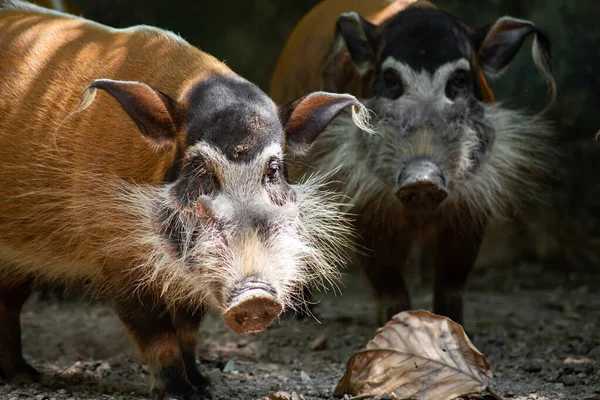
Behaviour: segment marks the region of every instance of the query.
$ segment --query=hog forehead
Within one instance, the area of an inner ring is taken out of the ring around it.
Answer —
[[[471,59],[471,45],[467,29],[461,22],[451,15],[443,11],[431,9],[412,8],[397,14],[386,26],[383,36],[383,46],[381,56],[381,61],[391,57],[411,66],[415,70],[423,69],[432,73],[442,65],[460,58]]]
[[[429,95],[433,93],[444,95],[446,84],[451,75],[457,70],[461,69],[469,71],[471,68],[469,61],[463,58],[442,64],[433,72],[429,72],[424,70],[414,69],[412,65],[396,59],[390,56],[385,59],[381,66],[382,70],[394,70],[402,80],[403,85],[407,93],[416,94]]]
[[[229,160],[242,162],[254,159],[260,155],[267,147],[274,143],[281,145],[283,141],[283,131],[277,108],[270,98],[255,85],[239,77],[232,75],[217,75],[199,84],[191,90],[189,98],[189,110],[190,120],[186,134],[186,145],[191,146],[202,141],[216,149]]]
[[[224,154],[221,149],[210,143],[201,141],[195,144],[188,149],[189,156],[202,156],[211,165],[212,169],[221,179],[224,185],[229,185],[233,186],[240,185],[245,186],[259,180],[262,176],[268,162],[274,158],[280,159],[284,156],[281,144],[276,142],[272,142],[256,153],[252,158],[246,157],[240,162],[232,162],[231,158]]]

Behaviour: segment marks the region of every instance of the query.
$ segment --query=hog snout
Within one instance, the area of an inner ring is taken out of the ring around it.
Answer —
[[[228,326],[237,333],[243,334],[259,332],[268,327],[276,317],[280,315],[283,310],[283,306],[281,302],[277,300],[277,292],[270,284],[255,278],[247,278],[236,285],[231,293],[229,306],[225,311],[223,315],[223,319]]]
[[[445,200],[448,195],[448,191],[446,187],[446,180],[442,171],[434,162],[426,159],[418,159],[407,163],[399,175],[398,182],[398,189],[396,194],[406,208],[416,212],[429,212],[433,211]]]

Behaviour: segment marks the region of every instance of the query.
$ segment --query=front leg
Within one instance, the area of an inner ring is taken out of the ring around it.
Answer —
[[[389,238],[373,237],[367,236],[369,232],[361,234],[365,240],[364,244],[369,250],[361,260],[365,272],[375,293],[377,312],[377,321],[381,326],[399,312],[411,309],[411,300],[404,276],[404,267],[413,243],[412,236],[408,234],[398,234]]]
[[[187,375],[179,338],[173,323],[171,315],[164,304],[151,295],[141,295],[124,298],[114,303],[116,311],[126,326],[139,349],[148,366],[151,377],[151,394],[155,399],[172,398],[198,400],[207,398],[195,389],[190,382]]]
[[[9,380],[29,382],[35,382],[41,380],[41,374],[27,363],[23,357],[22,350],[20,316],[22,307],[30,295],[33,281],[29,279],[19,282],[12,282],[3,276],[0,285],[0,377]]]
[[[440,230],[437,243],[437,251],[435,257],[434,302],[434,313],[445,316],[462,325],[464,321],[463,314],[463,307],[469,273],[474,265],[478,255],[483,239],[486,223],[467,219],[459,224],[450,224],[447,228]]]
[[[180,345],[183,361],[188,378],[193,387],[207,398],[213,398],[213,393],[210,383],[199,371],[196,364],[196,357],[197,335],[200,323],[204,314],[204,310],[198,310],[194,312],[187,310],[178,310],[173,313],[173,323],[176,330]]]

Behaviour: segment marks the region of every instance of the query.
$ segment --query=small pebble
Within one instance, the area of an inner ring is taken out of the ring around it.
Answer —
[[[589,357],[594,360],[600,360],[600,346],[594,348],[588,353],[588,357]]]
[[[566,375],[561,377],[561,380],[565,386],[572,386],[576,385],[577,381],[577,378],[570,375]]]
[[[268,398],[268,400],[290,400],[292,399],[292,395],[291,394],[287,392],[280,391],[270,395]]]
[[[542,369],[542,365],[537,362],[533,361],[528,361],[523,364],[522,368],[525,372],[532,373],[537,373],[541,371]]]
[[[65,389],[62,389],[58,390],[58,393],[61,395],[66,395],[66,393],[67,393]]]
[[[225,373],[229,373],[234,371],[235,369],[235,364],[234,360],[229,360],[225,365],[223,369],[224,374]]]
[[[512,392],[506,392],[505,396],[509,398],[511,398],[515,396],[516,395]]]
[[[302,383],[307,384],[308,384],[312,383],[312,379],[310,377],[306,372],[302,371],[301,371],[300,375]]]

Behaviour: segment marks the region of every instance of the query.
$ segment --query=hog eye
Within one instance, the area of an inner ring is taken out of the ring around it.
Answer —
[[[279,178],[279,174],[280,166],[279,161],[275,160],[271,160],[268,165],[267,168],[265,175],[265,179],[267,183],[276,183]]]
[[[383,92],[384,96],[390,99],[396,99],[403,95],[404,89],[401,79],[395,71],[387,69],[383,73]]]
[[[454,100],[458,96],[462,94],[466,94],[470,87],[470,84],[468,72],[465,70],[457,70],[450,78],[447,82],[445,92],[448,99]]]
[[[193,159],[191,163],[192,169],[193,174],[198,177],[201,177],[207,174],[209,174],[206,163],[203,159]]]
[[[192,170],[192,178],[195,183],[198,187],[200,193],[206,195],[210,194],[217,189],[217,182],[213,174],[208,167],[206,163],[203,159],[195,159],[191,162]]]

